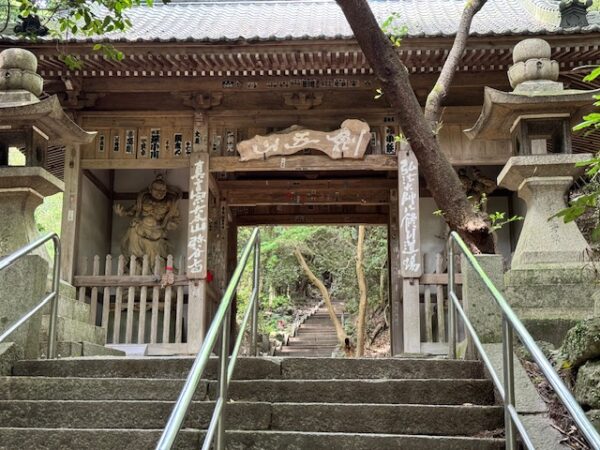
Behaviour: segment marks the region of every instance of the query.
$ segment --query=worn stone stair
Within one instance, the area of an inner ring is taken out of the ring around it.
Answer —
[[[502,449],[504,440],[482,437],[503,426],[503,409],[495,405],[492,382],[484,378],[480,362],[434,359],[258,358],[240,358],[229,392],[231,401],[227,410],[227,449],[386,449],[390,448],[423,449]],[[0,448],[5,449],[148,449],[154,448],[193,360],[189,358],[72,358],[60,360],[17,361],[13,368],[13,376],[0,378]],[[216,381],[217,361],[212,359],[196,393],[176,446],[181,449],[198,448],[210,419],[218,386]]]
[[[295,336],[289,338],[287,344],[281,347],[276,353],[277,356],[324,357],[330,357],[338,346],[336,330],[325,305],[321,305],[314,314],[308,317],[298,329]],[[344,302],[332,302],[337,315],[339,318],[344,310]]]
[[[56,326],[57,354],[61,357],[100,356],[125,356],[123,351],[105,347],[106,337],[106,330],[90,323],[90,305],[76,300],[76,291],[73,286],[61,281],[59,292],[57,321]],[[50,318],[49,307],[44,312],[41,319],[40,342],[40,355],[45,358],[47,351],[47,343]]]

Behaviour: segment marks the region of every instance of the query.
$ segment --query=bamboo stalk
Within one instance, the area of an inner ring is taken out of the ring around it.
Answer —
[[[90,322],[92,325],[96,325],[98,297],[98,287],[92,287],[91,291],[90,314]],[[100,259],[98,255],[95,255],[93,262],[93,275],[98,277],[99,273]]]
[[[147,294],[148,286],[142,286],[140,290],[140,305],[138,327],[138,343],[145,343],[145,332],[146,310]],[[142,271],[142,275],[149,275],[149,262],[148,255],[143,255]]]
[[[114,316],[113,335],[113,343],[115,344],[119,343],[120,339],[120,333],[121,311],[122,307],[123,287],[116,287],[115,304]],[[125,259],[123,255],[119,255],[118,262],[117,275],[122,276],[124,273],[125,263]]]
[[[133,321],[134,310],[135,292],[135,287],[131,285],[128,289],[128,297],[126,319],[126,333],[125,342],[128,344],[132,343]],[[129,271],[131,276],[136,276],[137,265],[136,258],[133,254],[130,259],[130,269]]]

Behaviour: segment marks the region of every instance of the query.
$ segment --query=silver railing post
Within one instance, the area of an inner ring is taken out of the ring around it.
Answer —
[[[448,322],[448,356],[452,359],[456,359],[456,313],[454,305],[453,296],[455,292],[455,270],[453,250],[453,243],[452,239],[449,239],[448,244],[448,315],[449,313]]]
[[[509,410],[509,406],[515,406],[514,372],[513,347],[513,331],[510,324],[507,319],[505,314],[502,314],[502,321],[503,351],[503,372],[505,396],[504,408],[505,412],[505,429],[506,449],[513,450],[517,449],[516,429]]]
[[[51,301],[50,310],[50,314],[47,359],[56,359],[56,325],[58,309],[60,278],[60,261],[61,251],[59,237],[55,235],[52,238],[54,244],[53,277],[53,291],[54,295]]]
[[[222,401],[222,407],[219,413],[218,429],[217,429],[215,446],[216,450],[223,450],[225,447],[225,431],[226,409],[228,390],[228,382],[229,350],[229,342],[231,315],[231,307],[229,307],[222,325],[221,350],[219,361],[220,362],[219,379],[219,397]]]
[[[260,235],[256,241],[254,251],[254,260],[253,283],[253,291],[257,291],[252,305],[251,324],[251,349],[250,353],[253,357],[258,355],[257,335],[258,333],[258,305],[259,301],[260,277]]]

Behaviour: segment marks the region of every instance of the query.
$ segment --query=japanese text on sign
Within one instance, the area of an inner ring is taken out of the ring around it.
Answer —
[[[419,277],[422,273],[422,268],[420,250],[419,215],[419,203],[418,167],[416,159],[413,152],[407,146],[403,146],[399,156],[399,199],[400,233],[401,273],[404,278],[414,278]]]
[[[208,223],[208,190],[207,175],[205,167],[205,161],[201,159],[194,164],[191,177],[190,194],[189,228],[188,239],[188,275],[204,277],[206,272],[205,261],[206,263],[207,248],[206,235]]]

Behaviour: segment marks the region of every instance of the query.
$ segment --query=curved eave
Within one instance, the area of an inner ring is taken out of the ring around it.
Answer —
[[[484,101],[482,111],[473,127],[464,131],[468,138],[474,140],[502,140],[509,139],[511,128],[519,116],[541,114],[563,114],[568,113],[571,117],[579,118],[583,115],[583,111],[594,103],[594,96],[600,94],[600,89],[585,91],[566,90],[562,93],[525,95],[500,91],[486,86],[484,92]]]
[[[87,144],[92,142],[95,138],[96,132],[87,132],[81,128],[67,116],[60,103],[57,96],[54,95],[35,103],[19,106],[0,107],[0,122],[5,124],[14,125],[31,125],[35,126],[48,136],[50,144],[55,145],[80,144]]]

